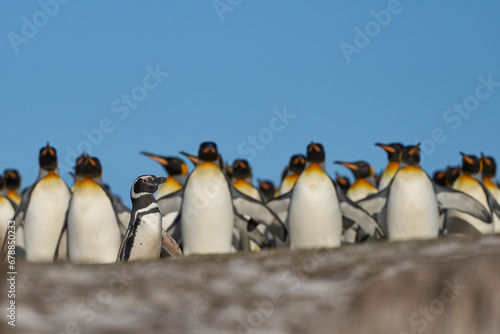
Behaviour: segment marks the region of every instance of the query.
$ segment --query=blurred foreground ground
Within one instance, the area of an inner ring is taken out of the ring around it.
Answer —
[[[274,250],[257,253],[244,253],[220,256],[201,256],[141,263],[85,266],[66,264],[17,264],[16,300],[17,316],[15,328],[7,325],[6,314],[8,287],[4,276],[0,285],[2,317],[0,333],[351,333],[382,333],[386,334],[425,333],[453,334],[500,333],[500,238],[495,236],[450,238],[433,241],[388,244],[384,242],[330,249],[303,251]]]

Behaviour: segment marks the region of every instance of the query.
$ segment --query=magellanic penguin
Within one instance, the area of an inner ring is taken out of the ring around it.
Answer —
[[[382,238],[385,234],[373,218],[367,213],[346,197],[342,191],[324,171],[325,152],[321,144],[312,142],[307,148],[307,166],[298,179],[292,191],[266,203],[275,213],[288,212],[287,216],[289,227],[291,249],[334,247],[340,246],[342,234],[344,223],[343,216],[351,223],[358,224],[367,233],[377,238]]]
[[[3,194],[0,197],[0,245],[4,245],[7,250],[7,243],[4,244],[4,239],[6,236],[9,223],[14,216],[17,206],[10,198]],[[4,178],[0,175],[0,191],[4,191],[5,185]],[[16,231],[14,229],[14,235]],[[2,251],[2,255],[5,253]]]
[[[20,175],[18,171],[14,169],[8,169],[4,171],[5,188],[6,190],[6,196],[10,198],[18,206],[21,202],[21,197],[20,193],[21,183],[21,179]]]
[[[221,159],[215,143],[211,142],[205,142],[200,145],[196,167],[190,174],[182,190],[159,199],[158,204],[163,215],[173,211],[179,211],[179,215],[171,230],[167,231],[181,244],[185,255],[215,253],[226,253],[231,252],[233,226],[240,225],[245,225],[244,215],[251,217],[252,221],[266,225],[270,232],[282,239],[286,239],[286,229],[278,217],[260,202],[249,197],[236,190],[231,184],[221,168]]]
[[[39,165],[40,169],[38,177],[34,184],[24,192],[21,203],[14,218],[17,223],[24,227],[24,232],[26,259],[32,262],[52,262],[58,241],[60,235],[65,221],[65,217],[71,195],[70,189],[58,174],[58,166],[56,149],[51,147],[48,142],[46,146],[41,148],[39,154]]]
[[[279,195],[285,194],[291,191],[293,188],[300,175],[304,170],[306,163],[306,157],[301,154],[296,154],[291,157],[289,163],[288,167],[285,169],[281,184],[279,190]]]
[[[375,183],[374,171],[371,165],[364,161],[349,162],[335,161],[336,164],[339,164],[350,169],[354,175],[355,179],[353,183],[349,188],[346,194],[349,199],[356,202],[378,192]]]
[[[185,183],[189,172],[187,165],[184,161],[176,157],[164,156],[156,155],[151,153],[145,152],[140,152],[140,153],[149,157],[155,161],[161,164],[167,173],[167,179],[159,188],[155,195],[156,200],[157,199],[165,196],[176,191],[180,190]]]
[[[399,161],[400,153],[403,148],[403,145],[399,143],[395,143],[387,144],[376,143],[375,145],[380,147],[386,151],[388,156],[389,161],[382,175],[378,184],[378,189],[381,190],[388,186],[388,185],[396,173],[399,169]]]
[[[452,208],[468,212],[486,221],[490,221],[490,216],[486,208],[471,197],[461,192],[434,184],[426,173],[420,168],[420,152],[419,146],[407,146],[402,150],[400,160],[400,168],[388,186],[378,193],[371,196],[357,203],[371,214],[379,213],[384,209],[387,220],[387,234],[390,241],[437,238],[440,230],[439,208]]]
[[[500,201],[500,190],[497,183],[496,174],[496,162],[494,158],[490,156],[486,156],[483,154],[481,154],[481,158],[483,166],[483,183],[485,187],[491,194],[498,204]],[[500,217],[496,213],[493,217],[494,231],[496,233],[500,233]]]
[[[474,155],[467,155],[461,152],[462,158],[462,174],[455,181],[452,186],[452,189],[464,192],[475,199],[487,208],[488,213],[491,214],[498,205],[494,198],[481,182],[483,182],[482,171],[482,161]],[[448,210],[446,218],[447,229],[449,234],[490,234],[494,233],[494,224],[488,221],[482,221],[468,214],[454,210]]]
[[[155,260],[160,258],[162,243],[171,255],[182,255],[180,248],[175,241],[162,230],[161,221],[161,215],[156,201],[153,195],[157,190],[159,185],[167,181],[166,177],[157,177],[153,175],[144,175],[137,178],[134,182],[131,188],[130,194],[133,205],[129,225],[117,256],[117,261]]]
[[[91,264],[96,263],[111,263],[116,261],[117,252],[121,246],[122,237],[125,233],[130,219],[130,210],[126,207],[102,185],[102,168],[98,158],[86,156],[80,171],[79,179],[73,191],[66,216],[65,225],[59,241],[59,246],[67,228],[67,242],[68,258],[70,262]],[[58,249],[55,255],[56,260],[62,250]]]

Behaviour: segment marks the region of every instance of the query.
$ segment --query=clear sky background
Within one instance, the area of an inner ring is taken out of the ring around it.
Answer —
[[[425,142],[423,168],[430,173],[449,164],[460,164],[459,151],[478,154],[482,151],[499,159],[500,67],[500,1],[476,1],[304,1],[73,1],[55,6],[52,0],[36,1],[2,1],[0,5],[0,89],[2,136],[0,169],[17,168],[23,176],[23,188],[35,182],[38,172],[38,151],[48,141],[57,149],[63,178],[71,185],[72,179],[69,173],[82,149],[99,158],[104,167],[103,180],[130,205],[129,189],[136,176],[149,173],[165,175],[157,163],[138,153],[143,150],[166,155],[177,155],[180,150],[196,153],[200,142],[210,140],[216,142],[225,160],[250,159],[255,178],[278,180],[291,154],[303,153],[311,140],[323,143],[326,151],[328,173],[333,177],[336,171],[351,176],[346,168],[332,164],[334,160],[368,160],[378,172],[386,166],[386,154],[374,142]],[[452,106],[466,103],[470,111],[454,111]],[[273,118],[287,110],[287,124]],[[147,73],[160,71],[156,80]],[[84,133],[93,135],[93,143]]]

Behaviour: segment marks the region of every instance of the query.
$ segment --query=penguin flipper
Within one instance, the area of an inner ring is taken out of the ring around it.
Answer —
[[[234,218],[234,227],[247,236],[251,240],[255,242],[260,248],[267,246],[269,243],[267,239],[264,234],[257,229],[256,228],[250,229],[247,227],[251,224],[256,226],[259,224],[251,220],[253,219],[248,220],[244,217],[236,212],[235,211]]]
[[[250,197],[245,195],[237,190],[232,186],[230,186],[231,190],[234,208],[240,215],[248,215],[256,222],[264,224],[272,234],[276,236],[283,241],[285,241],[287,236],[287,231],[284,224],[274,212],[262,203]]]
[[[500,217],[500,205],[493,196],[490,191],[486,188],[482,182],[480,182],[480,184],[482,187],[486,195],[489,207],[490,207],[492,214],[494,213],[495,214],[499,217]]]
[[[487,223],[492,223],[491,216],[486,208],[480,203],[472,197],[462,192],[433,183],[439,207],[449,209],[454,209],[458,211],[464,212],[473,216]]]
[[[175,240],[162,229],[162,247],[172,256],[182,256],[183,254],[182,250],[181,249]]]
[[[386,205],[388,196],[389,196],[389,192],[390,186],[388,186],[377,193],[370,195],[364,199],[361,200],[356,203],[357,205],[371,215],[373,215],[382,211]]]
[[[124,236],[126,233],[130,220],[131,210],[123,204],[121,200],[114,195],[105,187],[101,185],[101,187],[105,192],[111,201],[119,227],[121,235]]]
[[[56,247],[53,260],[54,262],[67,261],[68,257],[67,250],[67,222],[65,221],[60,235]]]
[[[182,189],[164,196],[159,199],[157,199],[157,202],[161,215],[164,216],[171,212],[180,212],[181,208],[182,201],[184,189],[183,187]]]
[[[344,216],[350,220],[354,221],[367,233],[375,237],[375,239],[385,238],[385,234],[381,227],[371,215],[348,198],[346,196],[343,192],[338,185],[336,185],[337,195],[339,199],[340,208]]]
[[[291,191],[272,199],[265,203],[265,205],[279,217],[281,221],[286,221],[288,215],[291,199],[292,191]]]

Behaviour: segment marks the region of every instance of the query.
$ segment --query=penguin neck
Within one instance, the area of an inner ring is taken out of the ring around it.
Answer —
[[[59,175],[59,172],[57,168],[55,169],[48,170],[41,168],[40,169],[38,177],[39,180],[45,177],[50,174],[55,175]]]
[[[152,193],[142,193],[139,197],[135,198],[131,198],[132,202],[133,210],[138,210],[142,208],[146,207],[153,203],[157,203]]]
[[[319,165],[320,168],[321,166],[321,170],[322,168],[324,172],[325,170],[325,163],[324,161],[322,162],[307,162],[305,168],[306,169],[313,164],[315,164]]]
[[[172,177],[182,186],[184,186],[186,182],[188,175],[188,174],[182,174],[177,175],[173,175]]]
[[[465,172],[464,175],[467,175],[471,177],[477,181],[481,183],[483,183],[483,181],[482,172],[472,173]]]

